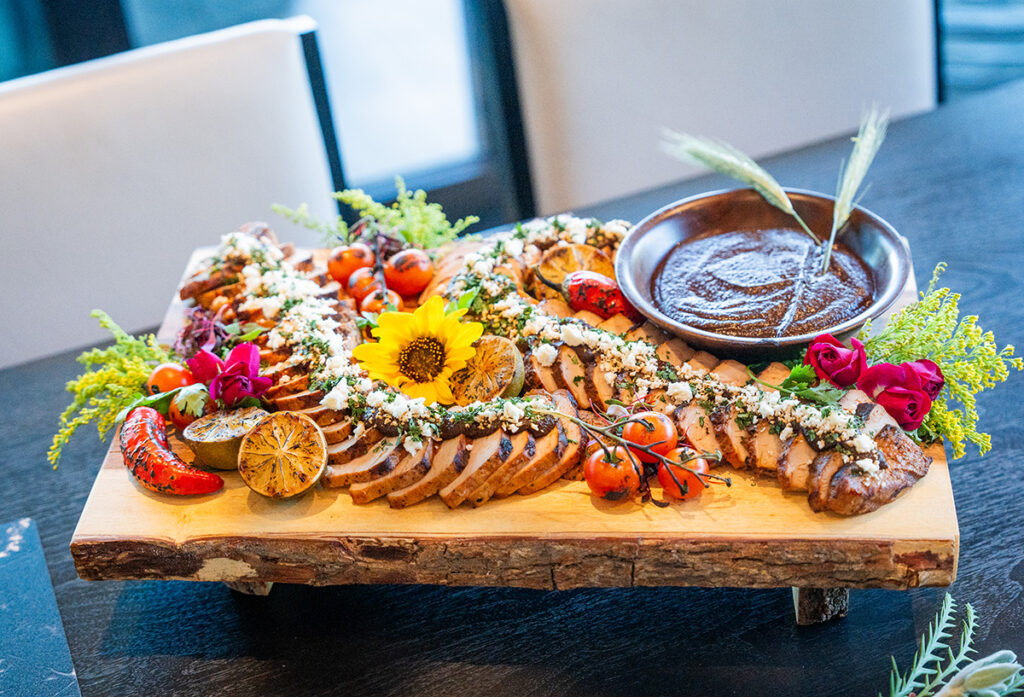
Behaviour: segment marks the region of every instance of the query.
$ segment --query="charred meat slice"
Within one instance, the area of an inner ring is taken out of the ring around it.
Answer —
[[[485,503],[492,497],[497,489],[509,481],[512,477],[517,472],[534,459],[537,453],[537,441],[528,431],[524,432],[528,437],[523,448],[517,454],[515,450],[487,479],[483,484],[469,494],[466,499],[473,507],[477,507]],[[541,440],[557,438],[557,434],[553,428]],[[515,436],[512,441],[515,445]]]
[[[568,390],[580,407],[586,409],[590,407],[590,402],[585,385],[587,379],[585,368],[582,361],[574,350],[564,344],[559,350],[558,358],[555,364],[555,374],[560,386]]]
[[[404,508],[419,502],[436,494],[439,490],[452,482],[464,468],[471,452],[467,448],[469,441],[462,434],[442,442],[435,447],[427,473],[417,481],[387,494],[389,505],[393,508]]]
[[[537,476],[516,490],[521,494],[530,494],[545,488],[579,463],[585,453],[585,441],[582,428],[575,423],[566,419],[560,419],[559,424],[562,428],[566,446],[561,453],[557,462],[545,470],[538,471]],[[564,413],[572,415],[576,413],[569,396],[562,393],[554,393],[554,397],[557,409]]]
[[[681,434],[691,444],[700,451],[713,452],[720,449],[711,418],[697,401],[693,399],[690,403],[678,407],[674,413],[674,417]]]
[[[343,442],[350,438],[354,428],[354,422],[350,419],[345,419],[323,427],[321,429],[324,435],[326,441],[329,445]]]
[[[311,408],[319,404],[325,395],[324,390],[307,390],[295,394],[279,397],[271,401],[278,410],[292,411]]]
[[[656,347],[656,354],[660,359],[665,361],[675,367],[679,367],[693,356],[695,352],[692,348],[681,339],[674,338]]]
[[[910,487],[928,473],[932,459],[897,426],[886,425],[874,439],[882,459],[883,469],[869,477],[857,471],[851,462],[838,470],[830,481],[827,498],[824,503],[824,509],[843,515],[851,515],[870,512],[893,500],[904,490]]]
[[[624,337],[629,341],[644,341],[656,347],[668,341],[670,337],[662,330],[651,322],[644,322],[644,323],[628,331]]]
[[[336,423],[346,418],[346,412],[332,409],[322,405],[320,405],[308,409],[296,410],[296,413],[305,415],[309,417],[322,427]]]
[[[439,494],[447,506],[454,508],[461,504],[469,493],[485,481],[502,463],[511,454],[513,447],[510,437],[505,431],[499,429],[490,435],[474,440],[471,446],[469,458],[465,467],[452,482],[440,490]]]
[[[796,436],[785,441],[778,461],[778,477],[781,487],[785,490],[807,490],[808,485],[809,469],[817,454],[807,441],[803,434],[797,434]]]
[[[761,420],[755,425],[753,434],[746,445],[750,455],[750,465],[758,470],[777,472],[778,460],[783,448],[783,443],[777,434],[772,432],[773,424],[766,420]],[[757,376],[764,383],[778,385],[787,378],[791,370],[783,364],[775,362],[769,365]],[[761,389],[768,391],[774,390],[761,384]]]
[[[558,365],[557,361],[553,366],[543,366],[531,351],[525,358],[525,385],[526,389],[540,389],[550,392],[557,390],[559,386],[554,370]]]
[[[368,503],[393,491],[413,484],[422,478],[427,473],[431,466],[431,459],[433,452],[433,442],[428,439],[417,453],[405,455],[393,470],[387,474],[371,481],[353,484],[349,490],[354,503],[361,504]]]
[[[621,313],[618,313],[600,323],[597,328],[616,334],[625,335],[634,328],[634,322]]]
[[[570,306],[563,300],[555,298],[549,298],[539,302],[536,308],[546,315],[562,318],[571,317],[574,313]]]
[[[602,323],[603,319],[600,315],[588,310],[581,310],[574,313],[573,317],[583,322],[592,327],[596,327]]]
[[[366,429],[361,422],[356,426],[351,436],[343,441],[328,446],[327,451],[329,464],[342,465],[367,453],[383,440],[384,436],[378,431],[372,428]]]
[[[368,481],[386,474],[394,469],[404,450],[399,451],[398,438],[390,438],[379,441],[366,453],[343,464],[328,464],[323,477],[323,486],[328,487],[342,487],[358,482]]]

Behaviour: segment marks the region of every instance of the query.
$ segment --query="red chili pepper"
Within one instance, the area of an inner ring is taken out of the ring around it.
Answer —
[[[562,293],[570,307],[575,311],[587,310],[593,312],[606,319],[620,313],[624,314],[631,320],[635,322],[643,321],[644,317],[635,308],[623,295],[614,279],[596,272],[582,270],[570,273],[563,279],[561,287],[547,280],[539,272],[535,272],[540,280],[550,287]]]
[[[224,483],[222,477],[189,465],[179,458],[171,449],[167,438],[164,417],[156,410],[149,407],[137,407],[128,414],[120,432],[120,447],[126,466],[143,487],[157,492],[179,495],[195,495],[212,493],[222,488]]]

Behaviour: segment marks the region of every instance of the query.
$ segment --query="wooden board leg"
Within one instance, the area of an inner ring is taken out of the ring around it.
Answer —
[[[248,595],[259,596],[267,596],[273,586],[273,582],[256,581],[254,582],[238,581],[230,582],[225,581],[224,584],[231,590]]]
[[[821,623],[846,616],[849,602],[849,589],[843,588],[797,588],[792,589],[796,619],[798,625],[809,625]]]

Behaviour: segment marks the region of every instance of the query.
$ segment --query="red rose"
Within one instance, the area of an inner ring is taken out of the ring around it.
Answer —
[[[944,377],[938,365],[931,361],[926,359],[921,359],[916,361],[903,364],[907,370],[915,373],[920,383],[921,387],[929,396],[933,400],[937,398],[944,385]]]
[[[260,397],[272,384],[272,378],[259,376],[259,348],[254,344],[248,342],[237,345],[224,361],[205,349],[201,350],[191,359],[186,362],[196,378],[209,386],[210,397],[216,400],[220,400],[229,408],[248,397]]]
[[[818,378],[826,381],[839,388],[846,388],[855,384],[867,367],[863,344],[855,338],[851,339],[852,349],[846,347],[837,339],[829,334],[823,334],[811,342],[805,354],[804,364],[812,366]]]
[[[918,428],[931,408],[932,398],[923,386],[918,371],[907,363],[897,365],[883,363],[872,366],[865,371],[858,382],[858,387],[878,402],[897,422],[905,430],[911,431]]]

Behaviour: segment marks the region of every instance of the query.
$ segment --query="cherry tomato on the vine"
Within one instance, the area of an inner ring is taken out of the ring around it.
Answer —
[[[196,383],[197,381],[185,367],[175,363],[164,363],[156,367],[151,373],[146,383],[146,393],[151,395],[168,391]]]
[[[345,286],[350,276],[358,269],[374,266],[375,256],[370,247],[363,243],[357,242],[336,248],[328,263],[328,272],[334,280]]]
[[[646,411],[634,415],[631,421],[623,427],[622,438],[630,443],[647,447],[654,452],[663,455],[675,448],[678,442],[678,435],[675,425],[669,417],[662,413],[651,411]],[[657,457],[637,448],[631,448],[635,456],[643,462],[648,463],[660,462]]]
[[[406,249],[390,257],[384,264],[384,275],[387,286],[405,297],[418,294],[426,288],[434,274],[434,266],[428,254],[422,250],[416,249]]]
[[[368,267],[363,267],[353,272],[349,277],[345,285],[348,294],[358,302],[362,301],[365,297],[375,290],[383,287],[381,282],[374,274],[372,268]]]
[[[385,295],[379,288],[366,295],[360,303],[360,312],[378,313],[383,312],[387,309],[388,304],[395,305],[400,311],[402,308],[402,298],[394,291],[389,289]]]
[[[708,461],[702,457],[683,463],[683,466],[671,465],[664,462],[659,466],[657,476],[666,496],[678,499],[690,499],[698,497],[705,490],[705,485],[695,473],[706,474],[711,470]],[[687,447],[678,447],[665,455],[674,462],[680,462],[696,455],[695,451]]]
[[[599,449],[589,455],[584,466],[584,474],[586,482],[593,493],[608,500],[616,501],[632,497],[639,489],[641,481],[638,465],[629,451],[625,447],[617,446],[609,449],[611,457],[603,449]]]

